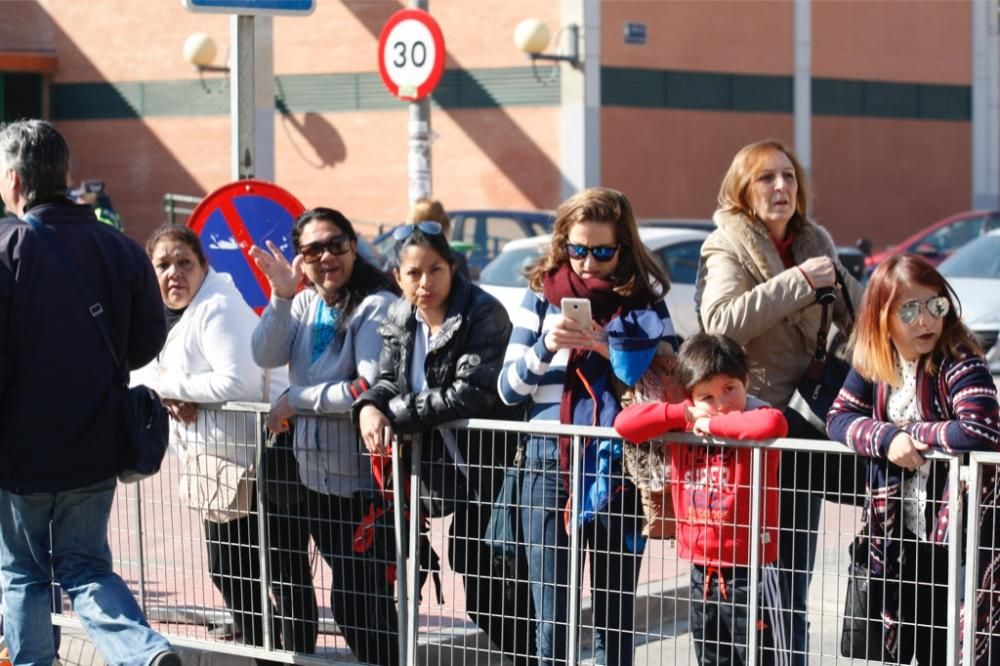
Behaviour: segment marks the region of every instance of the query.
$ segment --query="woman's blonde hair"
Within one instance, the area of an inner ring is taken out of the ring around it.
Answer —
[[[612,278],[615,284],[614,291],[622,296],[645,295],[649,302],[660,300],[669,288],[669,278],[641,241],[631,204],[625,195],[613,189],[596,187],[580,191],[561,204],[557,210],[554,228],[548,251],[528,272],[529,287],[538,292],[543,291],[543,280],[545,276],[554,272],[569,261],[566,248],[569,232],[575,224],[585,222],[609,223],[614,226],[615,242],[619,244],[617,265]]]
[[[933,374],[937,373],[937,362],[941,357],[957,359],[965,350],[982,354],[981,349],[974,336],[962,322],[959,300],[944,277],[926,260],[912,254],[900,254],[886,259],[876,269],[867,285],[851,338],[853,348],[852,365],[867,381],[888,383],[894,386],[898,384],[895,349],[889,334],[889,317],[898,306],[899,292],[908,285],[921,285],[949,299],[950,310],[944,317],[942,332],[933,352],[923,360],[925,373]]]
[[[756,221],[757,216],[750,203],[747,195],[750,185],[760,168],[761,161],[774,151],[783,153],[792,163],[797,183],[796,205],[794,214],[789,222],[789,228],[793,231],[801,230],[805,222],[811,193],[806,174],[796,155],[781,142],[775,139],[766,139],[745,146],[736,154],[723,179],[718,196],[719,209],[726,212],[742,214]]]
[[[445,237],[450,239],[451,223],[448,214],[439,200],[427,198],[418,198],[411,206],[408,212],[406,220],[407,224],[414,224],[423,221],[434,221],[441,224]]]

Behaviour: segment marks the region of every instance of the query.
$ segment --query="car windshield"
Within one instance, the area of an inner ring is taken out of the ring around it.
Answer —
[[[940,264],[939,271],[947,278],[1000,278],[1000,234],[991,234],[980,238],[962,247]]]
[[[494,286],[511,287],[527,287],[527,280],[523,272],[536,261],[543,248],[539,247],[528,247],[502,252],[483,269],[479,277],[480,283]]]

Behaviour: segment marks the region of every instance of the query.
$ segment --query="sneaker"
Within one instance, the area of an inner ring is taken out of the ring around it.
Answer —
[[[156,654],[153,659],[149,662],[149,666],[182,666],[182,661],[177,653],[170,651],[166,651]]]

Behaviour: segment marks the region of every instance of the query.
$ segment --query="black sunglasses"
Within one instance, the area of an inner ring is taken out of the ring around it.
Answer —
[[[614,257],[619,247],[619,244],[611,245],[596,246],[592,247],[580,244],[566,243],[565,247],[566,251],[570,258],[581,260],[585,259],[589,252],[597,262],[608,262]]]
[[[306,263],[314,263],[320,260],[325,252],[329,252],[333,255],[339,256],[348,253],[351,249],[351,238],[345,234],[341,234],[330,238],[326,241],[318,241],[304,245],[299,248],[299,253],[303,258]]]
[[[440,223],[433,221],[423,221],[412,224],[408,224],[402,225],[393,230],[392,234],[395,241],[398,242],[404,241],[412,235],[414,229],[418,229],[423,233],[427,235],[440,235],[444,229]]]

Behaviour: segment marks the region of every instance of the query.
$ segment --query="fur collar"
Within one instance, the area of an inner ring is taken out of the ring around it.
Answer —
[[[766,282],[786,269],[764,223],[749,218],[744,215],[717,210],[713,216],[713,220],[717,228],[732,247],[734,252],[749,273],[760,283]],[[835,248],[831,237],[825,229],[807,220],[802,229],[795,232],[791,250],[797,264],[810,257],[821,256],[835,257]]]

